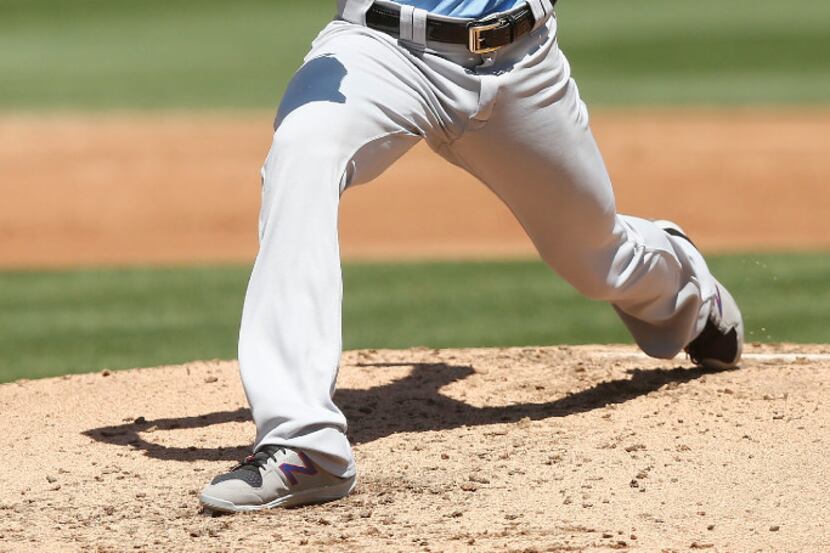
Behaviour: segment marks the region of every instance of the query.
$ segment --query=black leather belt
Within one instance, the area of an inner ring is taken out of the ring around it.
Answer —
[[[494,51],[515,41],[532,30],[535,22],[531,9],[525,3],[524,7],[496,17],[467,21],[449,21],[428,17],[426,27],[426,39],[430,41],[453,44],[465,44],[473,54],[481,54]],[[375,3],[369,9],[366,15],[366,23],[369,27],[383,32],[400,39],[400,8]]]

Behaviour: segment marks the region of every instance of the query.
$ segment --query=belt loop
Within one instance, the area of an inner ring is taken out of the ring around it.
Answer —
[[[408,5],[401,5],[400,10],[400,39],[420,47],[426,47],[427,21],[428,11]]]
[[[399,22],[400,26],[400,39],[404,41],[411,42],[413,41],[413,17],[415,8],[410,5],[401,5],[400,10],[400,18]]]
[[[553,6],[550,0],[526,0],[530,8],[534,18],[534,30],[543,26],[553,11]]]
[[[338,14],[347,21],[365,26],[366,20],[366,12],[372,4],[372,0],[338,0]]]
[[[426,47],[427,37],[427,27],[428,13],[425,9],[416,8],[413,14],[413,42],[422,47]]]

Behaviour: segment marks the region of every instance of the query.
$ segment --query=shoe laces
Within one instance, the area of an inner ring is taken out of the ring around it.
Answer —
[[[264,446],[253,454],[247,457],[231,470],[233,471],[242,470],[248,470],[258,472],[260,468],[264,467],[270,459],[274,457],[278,452],[286,450],[282,446],[271,445]]]

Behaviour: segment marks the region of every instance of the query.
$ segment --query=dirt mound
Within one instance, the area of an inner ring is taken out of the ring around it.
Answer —
[[[236,261],[249,263],[256,253],[260,166],[270,144],[272,113],[241,114],[135,114],[35,116],[0,115],[0,266],[35,266]],[[830,111],[824,108],[808,110],[717,110],[595,111],[591,121],[615,184],[621,211],[643,216],[676,219],[708,250],[744,250],[830,247],[830,220],[818,206],[830,204],[830,141],[826,140]],[[342,252],[349,258],[533,256],[532,246],[508,210],[482,184],[420,145],[375,181],[345,193],[340,217]]]
[[[233,362],[201,362],[182,366],[16,382],[0,386],[0,445],[4,454],[0,477],[0,551],[66,550],[259,551],[288,547],[292,550],[469,550],[562,551],[638,549],[672,551],[706,548],[723,551],[826,551],[830,545],[826,515],[830,510],[830,412],[826,406],[830,370],[830,347],[753,348],[742,370],[706,373],[683,362],[650,361],[627,347],[574,347],[461,350],[364,351],[345,354],[337,400],[349,417],[360,469],[359,491],[344,501],[320,506],[246,516],[213,517],[200,511],[195,494],[207,480],[245,454],[253,432]]]

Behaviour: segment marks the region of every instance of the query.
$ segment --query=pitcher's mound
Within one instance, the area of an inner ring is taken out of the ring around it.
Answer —
[[[254,434],[234,362],[201,362],[181,366],[12,383],[0,386],[0,490],[0,551],[88,550],[92,551],[447,550],[554,551],[611,550],[826,551],[830,546],[830,408],[830,347],[752,347],[742,370],[708,373],[684,363],[649,360],[627,347],[576,347],[458,350],[362,351],[345,354],[336,400],[348,416],[359,467],[359,491],[340,503],[250,515],[212,517],[199,509],[196,495],[203,484],[246,454]]]

